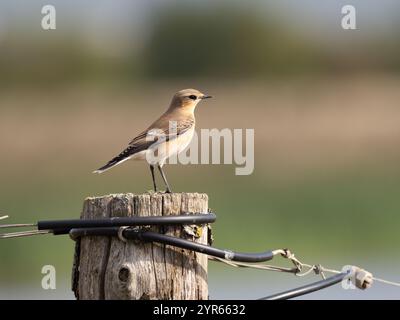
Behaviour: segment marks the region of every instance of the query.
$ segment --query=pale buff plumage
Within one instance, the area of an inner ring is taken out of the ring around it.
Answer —
[[[194,111],[198,103],[203,99],[211,97],[206,95],[195,89],[185,89],[176,93],[173,97],[169,107],[165,113],[130,142],[127,148],[116,157],[111,160],[104,166],[93,172],[101,173],[109,169],[130,159],[139,160],[145,160],[149,163],[152,175],[154,189],[156,192],[156,185],[154,175],[154,166],[157,166],[167,187],[167,193],[171,191],[162,168],[168,158],[181,152],[187,147],[192,139],[195,128],[195,122]],[[170,132],[171,124],[174,124],[173,128],[172,132]],[[153,157],[155,148],[157,157]]]

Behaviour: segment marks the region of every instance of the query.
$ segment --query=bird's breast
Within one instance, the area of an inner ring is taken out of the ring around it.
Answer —
[[[157,163],[163,165],[167,159],[178,154],[186,149],[189,145],[193,137],[195,131],[193,127],[184,133],[180,135],[176,138],[166,141],[156,145]],[[151,151],[154,152],[154,150]]]
[[[176,140],[177,148],[177,152],[181,152],[188,147],[193,137],[195,129],[194,126],[192,128],[188,130],[184,133],[179,136],[174,140]],[[172,139],[171,143],[175,142]]]

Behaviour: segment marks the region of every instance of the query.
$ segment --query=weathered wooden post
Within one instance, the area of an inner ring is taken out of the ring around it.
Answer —
[[[89,236],[77,240],[73,271],[73,290],[77,299],[208,299],[207,266],[207,256],[194,252],[156,243],[145,243],[132,241],[124,242],[115,237]],[[86,219],[117,216],[121,217],[159,215],[177,215],[188,212],[195,213],[208,213],[208,198],[207,194],[191,193],[174,193],[170,194],[154,193],[141,195],[127,194],[117,194],[100,197],[90,197],[85,200],[81,218]],[[152,227],[152,230],[206,244],[208,240],[208,227],[201,227],[196,233],[188,232],[181,226]]]

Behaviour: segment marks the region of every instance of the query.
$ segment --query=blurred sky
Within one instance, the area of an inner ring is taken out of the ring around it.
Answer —
[[[398,18],[400,14],[400,3],[395,0],[362,0],[346,1],[288,0],[275,1],[271,0],[262,0],[246,2],[235,0],[226,1],[200,0],[193,0],[189,6],[194,10],[208,10],[216,6],[236,6],[244,8],[253,7],[266,13],[272,12],[287,21],[316,34],[339,29],[338,19],[342,6],[350,4],[356,6],[358,17],[358,26],[361,31],[373,35],[377,33],[393,32],[399,23]],[[118,0],[114,1],[102,0],[88,0],[83,2],[78,0],[64,1],[60,0],[46,1],[33,0],[28,2],[23,0],[3,0],[0,5],[1,20],[3,27],[13,28],[34,22],[36,16],[40,15],[40,8],[46,4],[54,5],[63,19],[59,23],[71,24],[86,30],[92,26],[99,27],[106,26],[114,30],[128,29],[133,25],[137,26],[152,24],[145,19],[151,12],[160,8],[177,9],[181,6],[188,6],[187,1],[167,0],[132,1],[128,0]],[[100,32],[93,32],[94,36],[101,37]]]
[[[160,17],[167,13],[173,20],[176,13],[179,18],[185,17],[190,20],[201,21],[201,16],[206,22],[212,12],[229,17],[232,10],[243,13],[250,12],[261,20],[271,21],[276,28],[273,32],[279,34],[288,31],[302,38],[298,41],[314,43],[314,50],[319,50],[321,54],[333,56],[340,54],[355,55],[349,62],[354,64],[371,54],[368,64],[374,64],[373,57],[386,57],[384,52],[394,48],[399,51],[397,32],[399,28],[400,2],[393,0],[385,0],[381,1],[367,0],[351,1],[357,11],[357,31],[345,31],[340,26],[342,6],[349,3],[345,1],[317,1],[313,0],[299,1],[288,0],[280,1],[254,1],[250,2],[236,1],[185,1],[168,0],[138,1],[119,0],[115,1],[52,1],[57,11],[57,31],[50,35],[42,32],[40,27],[41,7],[48,2],[38,1],[5,0],[0,3],[0,43],[6,48],[12,43],[37,41],[43,47],[50,46],[55,33],[58,38],[65,37],[67,42],[74,43],[88,50],[93,54],[104,57],[118,57],[126,55],[130,58],[145,48],[158,25]],[[197,46],[210,46],[211,50],[213,45],[204,41]],[[266,35],[265,39],[270,42],[275,40]],[[196,34],[193,38],[187,41],[196,42]],[[280,46],[277,41],[273,46]],[[237,38],[238,43],[244,39]],[[203,27],[207,31],[207,23]]]

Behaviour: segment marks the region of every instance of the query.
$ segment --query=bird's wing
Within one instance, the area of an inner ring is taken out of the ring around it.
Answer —
[[[169,141],[176,138],[191,129],[195,123],[194,118],[186,118],[188,119],[175,120],[169,119],[171,120],[159,119],[154,123],[147,129],[141,133],[136,137],[129,143],[129,147],[141,149],[146,145],[145,149],[154,143],[162,141]]]
[[[154,144],[160,143],[164,141],[169,141],[175,139],[186,132],[194,126],[195,122],[194,118],[187,118],[178,120],[168,119],[168,117],[162,117],[152,124],[149,128],[142,132],[131,141],[126,149],[123,150],[119,155],[115,157],[102,167],[94,172],[101,173],[120,163],[128,159],[136,153],[146,150]]]

